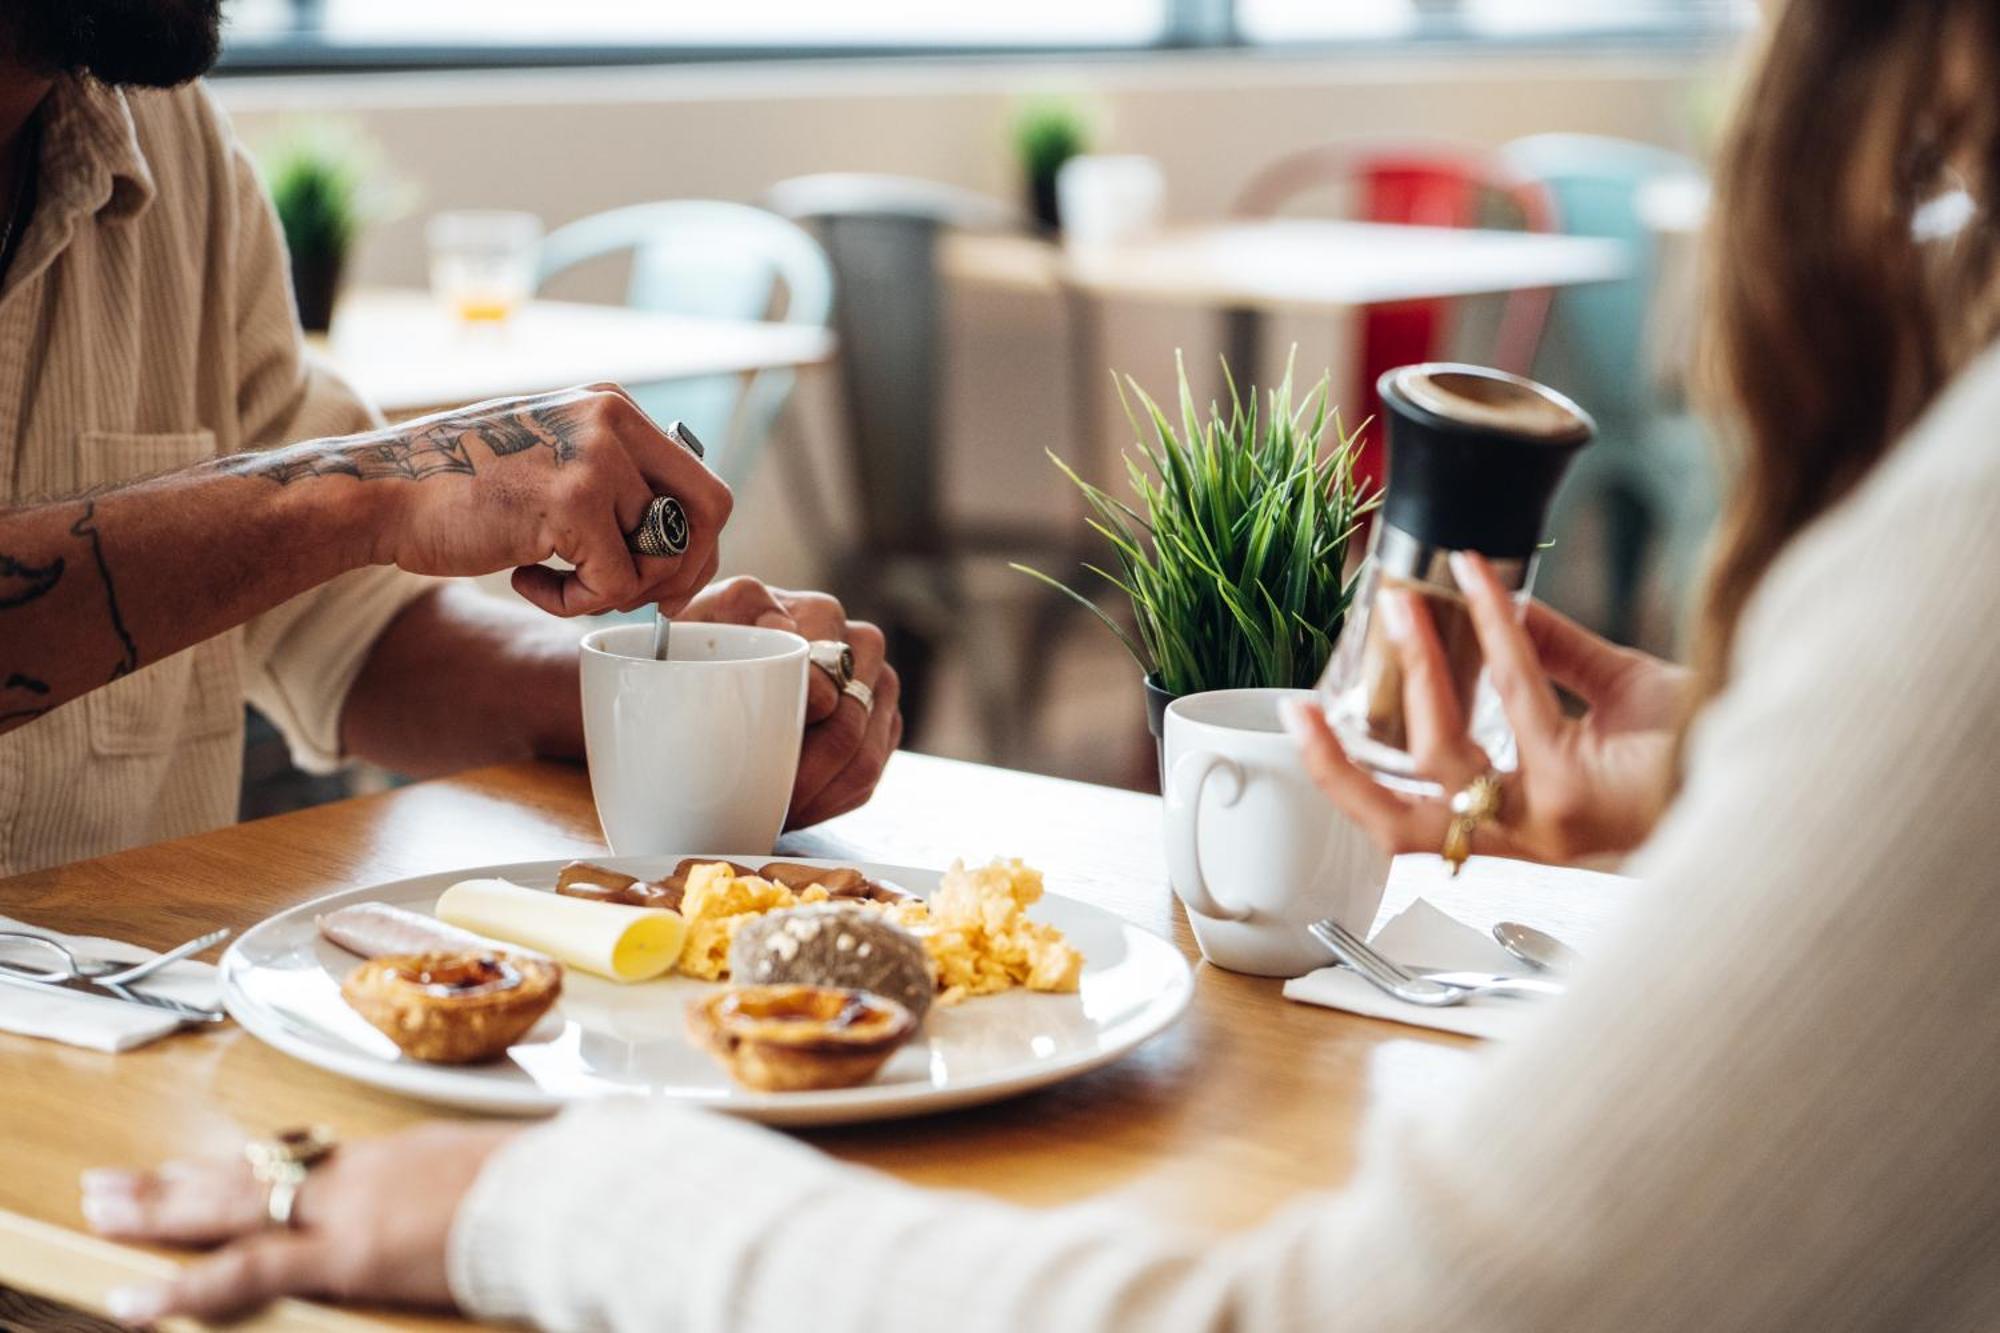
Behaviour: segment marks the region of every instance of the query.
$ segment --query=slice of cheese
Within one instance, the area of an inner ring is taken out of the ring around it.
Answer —
[[[475,879],[454,884],[439,898],[434,912],[444,922],[496,939],[538,950],[577,968],[621,982],[650,980],[674,966],[685,939],[685,924],[679,913],[669,910],[596,902],[534,890],[500,879]]]

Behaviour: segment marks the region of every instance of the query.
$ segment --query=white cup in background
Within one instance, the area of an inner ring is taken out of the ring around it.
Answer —
[[[1307,689],[1244,689],[1199,693],[1178,698],[1166,709],[1164,746],[1165,826],[1169,875],[1175,893],[1183,900],[1204,958],[1221,968],[1258,975],[1296,977],[1333,961],[1305,929],[1309,923],[1329,917],[1365,937],[1372,925],[1386,884],[1388,858],[1312,784],[1278,711],[1285,700],[1315,698]]]
[[[682,622],[672,628],[672,660],[651,660],[651,624],[616,625],[586,634],[580,653],[585,739],[594,797],[607,843],[617,856],[654,855],[666,852],[767,855],[782,830],[799,762],[807,690],[808,644],[800,636],[779,630],[746,626]]]
[[[1112,244],[1158,230],[1164,213],[1165,179],[1159,163],[1148,156],[1081,155],[1064,162],[1057,175],[1057,206],[1065,245],[1080,248]]]

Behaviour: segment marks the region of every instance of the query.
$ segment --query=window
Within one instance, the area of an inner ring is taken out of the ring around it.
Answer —
[[[1598,36],[1695,35],[1738,27],[1755,14],[1754,0],[1340,0],[1237,0],[1236,11],[1244,37],[1260,44],[1392,37],[1477,38],[1540,38]]]
[[[1103,50],[1240,46],[1294,47],[1383,41],[1620,38],[1686,38],[1737,26],[1755,11],[1755,0],[1013,0],[1001,5],[956,3],[952,0],[737,0],[728,6],[625,0],[251,0],[231,0],[224,67],[505,64],[718,58],[734,56],[969,51]]]
[[[228,10],[230,54],[248,56],[279,51],[450,53],[469,56],[483,48],[499,55],[579,49],[690,50],[857,50],[1146,46],[1159,43],[1166,34],[1166,0],[1012,0],[1004,6],[962,5],[926,0],[743,0],[727,5],[645,4],[617,0],[422,0],[240,0]]]

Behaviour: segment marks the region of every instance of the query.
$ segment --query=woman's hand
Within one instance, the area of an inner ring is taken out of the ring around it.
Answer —
[[[343,1144],[309,1175],[296,1197],[292,1229],[273,1229],[265,1216],[266,1188],[255,1180],[245,1160],[173,1162],[153,1172],[93,1170],[82,1177],[82,1212],[95,1231],[118,1239],[219,1248],[162,1286],[118,1289],[107,1300],[114,1317],[144,1326],[174,1314],[209,1320],[232,1318],[287,1294],[441,1307],[452,1304],[446,1278],[447,1242],[457,1208],[489,1156],[518,1132],[514,1127],[436,1123],[387,1138]]]
[[[735,577],[711,586],[689,604],[681,618],[688,621],[714,621],[785,629],[809,639],[847,642],[854,656],[854,679],[872,690],[872,709],[837,687],[826,670],[809,669],[805,737],[786,827],[800,829],[864,805],[872,794],[890,754],[899,746],[903,733],[899,677],[885,658],[886,642],[881,630],[866,621],[849,621],[840,602],[827,594],[770,588],[752,577]]]
[[[1670,794],[1673,742],[1687,703],[1689,679],[1685,670],[1603,640],[1539,604],[1531,604],[1524,623],[1516,619],[1513,601],[1481,557],[1462,552],[1451,557],[1454,576],[1465,596],[1494,688],[1516,735],[1520,767],[1505,779],[1500,814],[1475,832],[1473,851],[1555,863],[1633,848],[1649,834]],[[1406,593],[1386,593],[1379,609],[1402,666],[1410,751],[1422,776],[1441,785],[1447,797],[1413,797],[1381,785],[1351,762],[1318,707],[1299,707],[1290,719],[1314,782],[1388,852],[1438,851],[1451,821],[1447,798],[1489,769],[1488,756],[1469,736],[1435,627],[1418,599]],[[1558,683],[1582,699],[1589,709],[1582,718],[1566,717],[1554,689]]]

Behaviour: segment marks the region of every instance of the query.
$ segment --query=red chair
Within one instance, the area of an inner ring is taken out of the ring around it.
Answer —
[[[1557,229],[1553,205],[1543,185],[1515,174],[1473,149],[1447,144],[1353,140],[1319,146],[1282,157],[1259,172],[1240,195],[1232,212],[1247,219],[1273,217],[1307,194],[1343,187],[1349,194],[1347,216],[1371,222],[1442,227],[1506,226],[1545,233]],[[1453,301],[1436,298],[1370,306],[1357,321],[1358,380],[1342,401],[1360,406],[1371,419],[1364,437],[1360,473],[1370,483],[1381,479],[1380,406],[1374,387],[1381,373],[1398,366],[1438,358],[1452,325]],[[1552,296],[1548,288],[1513,292],[1507,300],[1489,363],[1525,375],[1532,365]]]

